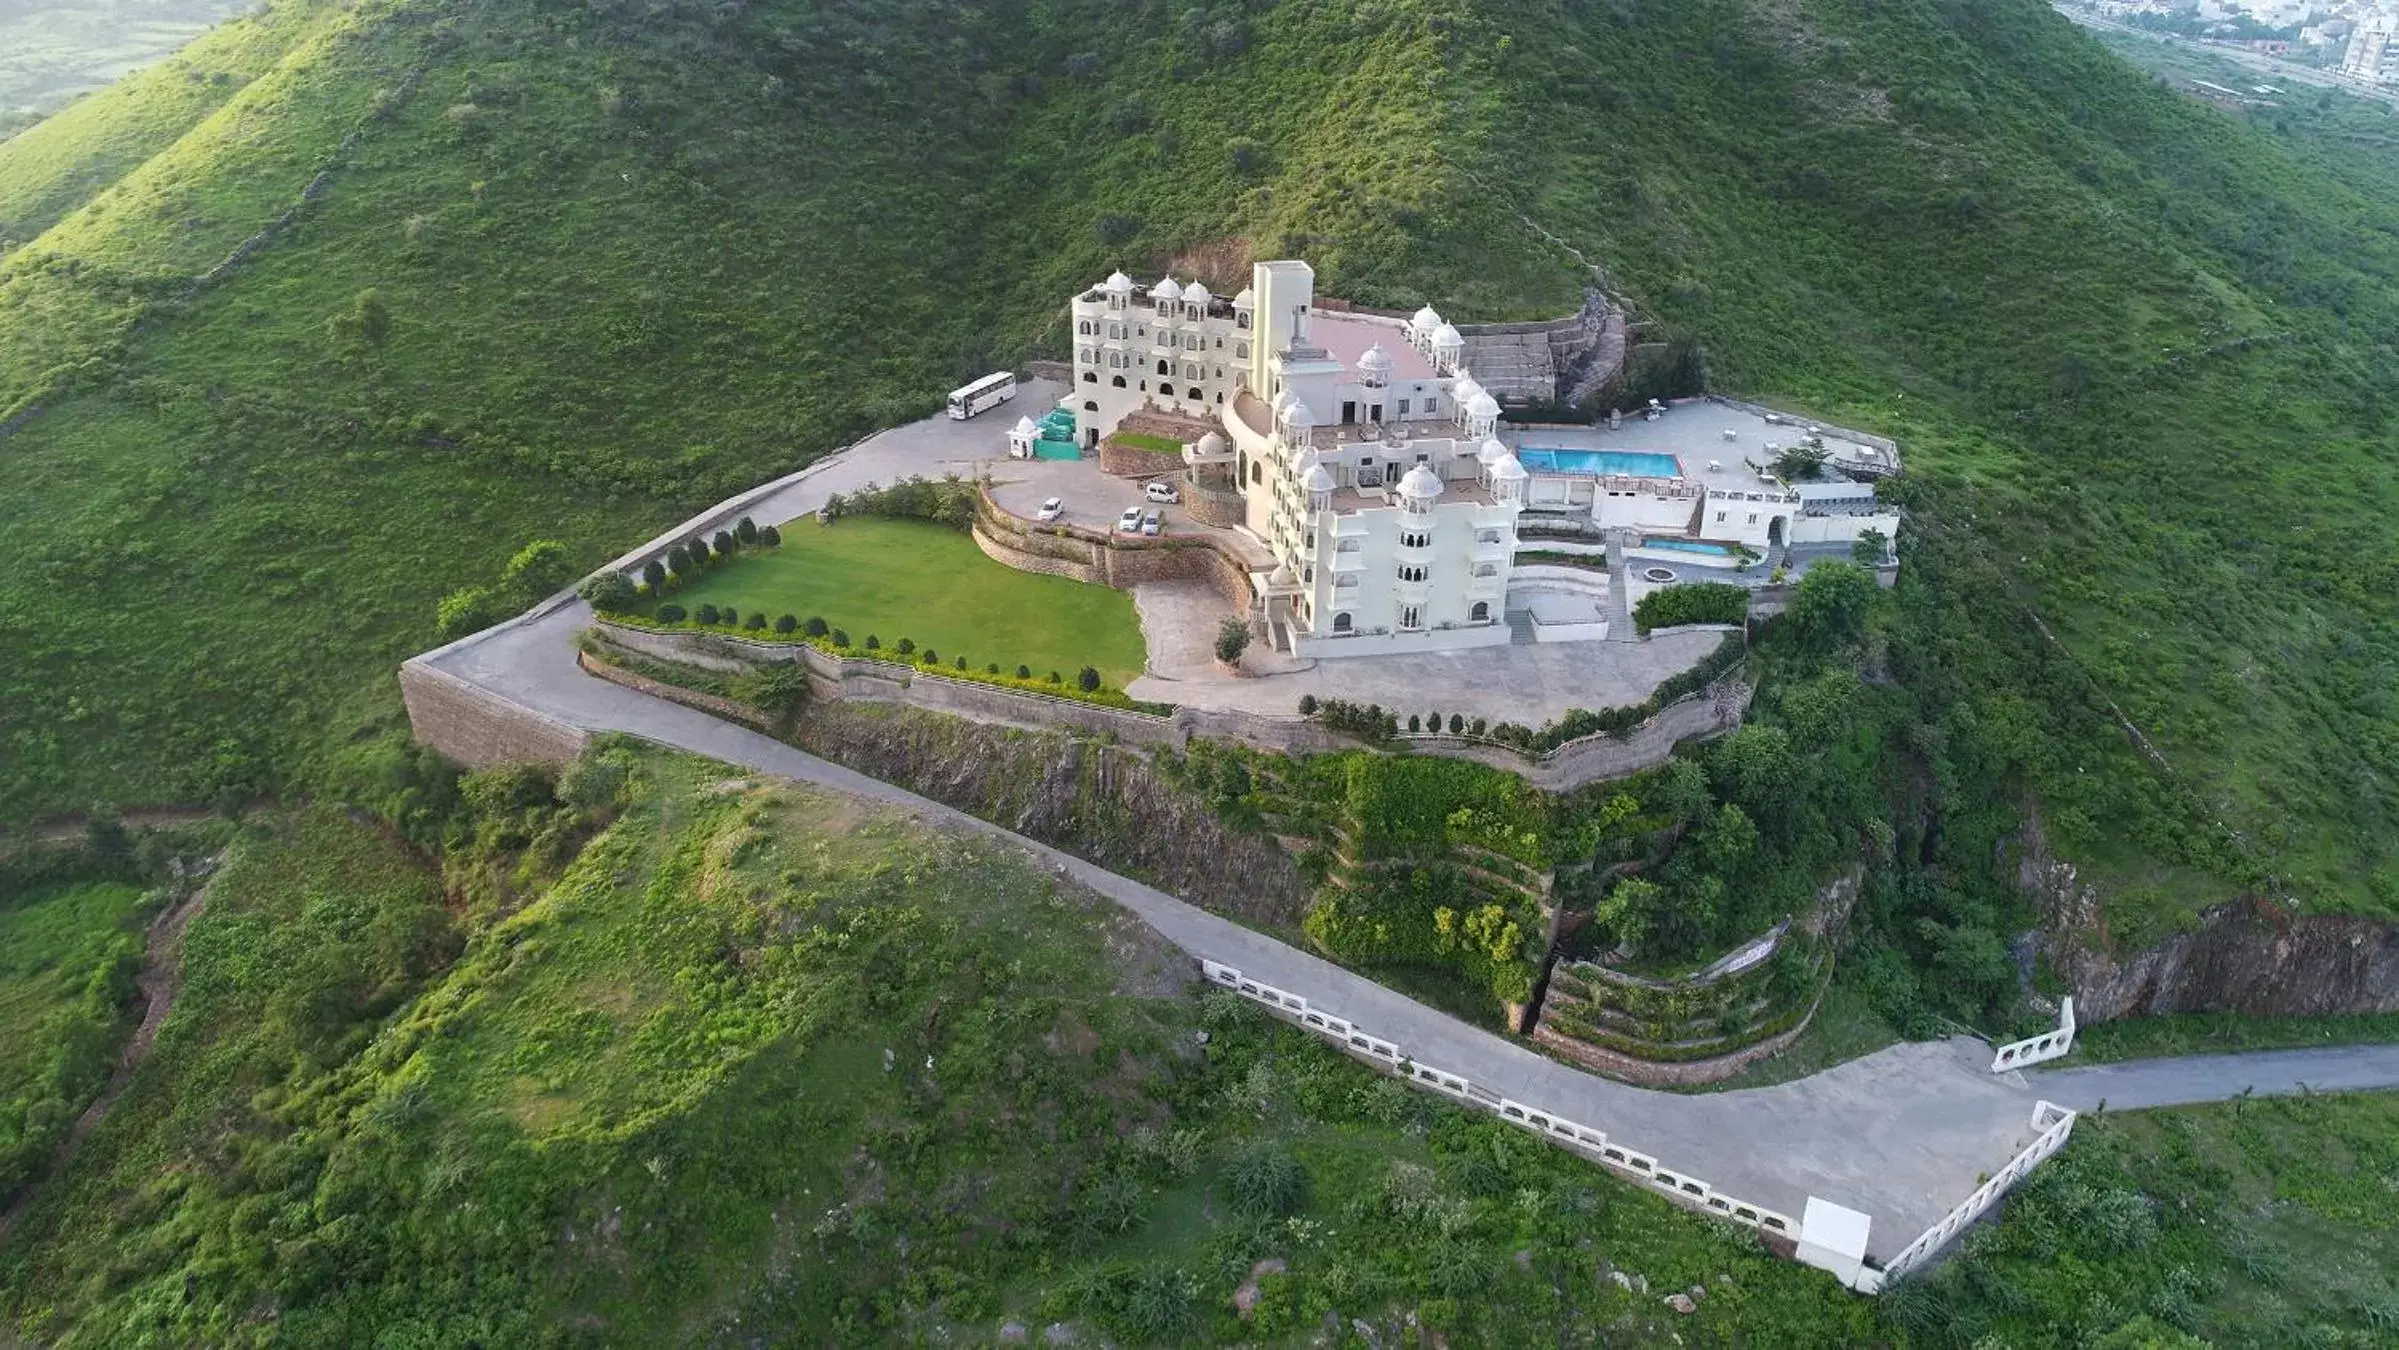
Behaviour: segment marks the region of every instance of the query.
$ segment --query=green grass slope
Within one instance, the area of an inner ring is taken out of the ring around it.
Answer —
[[[1072,1322],[1119,1345],[1312,1344],[1327,1313],[1364,1320],[1395,1344],[1409,1316],[1462,1344],[1614,1344],[1680,1333],[1719,1343],[1843,1346],[1873,1335],[1870,1306],[1734,1228],[1691,1215],[1500,1124],[1398,1086],[1222,993],[1195,999],[1190,963],[1123,913],[1017,856],[843,797],[736,781],[697,759],[609,749],[558,789],[598,816],[525,800],[514,776],[468,779],[464,796],[485,814],[454,837],[453,872],[478,848],[517,846],[566,817],[615,820],[520,909],[486,924],[447,912],[432,868],[388,835],[332,811],[257,826],[240,844],[189,935],[184,993],[135,1085],[0,1252],[0,1312],[17,1335],[53,1345],[581,1345],[982,1343],[1006,1323]],[[1234,1292],[1271,1258],[1250,1321],[1235,1315]],[[1698,1314],[1667,1311],[1664,1291],[1707,1286]],[[1620,1289],[1612,1270],[1639,1273],[1651,1293]]]
[[[430,640],[431,598],[491,574],[529,536],[556,537],[587,562],[693,506],[920,410],[964,373],[1056,344],[1061,297],[1115,262],[1148,271],[1191,249],[1311,256],[1327,292],[1490,319],[1560,311],[1577,298],[1576,247],[1667,326],[1702,341],[1719,384],[1876,426],[1909,442],[1918,533],[1889,665],[1923,707],[1912,755],[1948,811],[2003,812],[2037,798],[2054,841],[2121,894],[2120,935],[2140,938],[2241,887],[2324,908],[2397,913],[2399,622],[2388,538],[2398,175],[2163,92],[2031,0],[1753,0],[1152,6],[1045,0],[939,10],[888,4],[539,8],[379,0],[324,21],[219,109],[0,266],[0,410],[0,533],[15,549],[0,577],[0,814],[314,782],[327,747],[392,719],[390,664]],[[278,219],[272,239],[215,283],[194,280]]]

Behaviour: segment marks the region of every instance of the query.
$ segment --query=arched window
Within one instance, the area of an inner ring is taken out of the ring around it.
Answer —
[[[1253,462],[1250,466],[1250,482],[1254,485],[1262,483],[1262,475],[1261,466]]]
[[[1334,616],[1332,628],[1335,633],[1346,633],[1352,631],[1352,616],[1345,611]]]
[[[1480,622],[1490,620],[1490,610],[1489,603],[1485,601],[1478,601],[1472,607],[1470,614],[1472,620]]]
[[[1097,383],[1098,377],[1095,371],[1085,371],[1082,376],[1083,381],[1089,383]],[[1119,381],[1121,384],[1121,377]]]
[[[1117,375],[1112,378],[1113,387],[1119,388],[1123,388],[1127,387],[1126,378],[1122,375]]]
[[[1099,411],[1099,406],[1096,400],[1086,400],[1083,405],[1084,411],[1095,412]]]
[[[1078,321],[1078,333],[1082,335],[1093,335],[1096,326],[1089,320]]]
[[[1156,373],[1160,375],[1167,375],[1171,373],[1169,363],[1165,360],[1161,359],[1156,362]]]

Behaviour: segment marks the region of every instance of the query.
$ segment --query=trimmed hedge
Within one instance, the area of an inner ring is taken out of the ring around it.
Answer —
[[[1750,594],[1746,589],[1729,583],[1707,582],[1666,586],[1645,594],[1632,611],[1635,624],[1640,633],[1692,624],[1740,624],[1746,621]]]

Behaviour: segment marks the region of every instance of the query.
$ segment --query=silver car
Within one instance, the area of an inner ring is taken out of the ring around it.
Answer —
[[[1162,514],[1157,508],[1151,508],[1140,518],[1140,533],[1146,536],[1154,536],[1160,534],[1162,529]]]

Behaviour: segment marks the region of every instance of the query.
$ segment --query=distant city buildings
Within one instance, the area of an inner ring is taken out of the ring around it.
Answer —
[[[2399,18],[2387,11],[2369,14],[2359,18],[2350,34],[2341,65],[2341,73],[2367,83],[2382,84],[2399,80],[2399,42],[2393,42],[2394,33],[2399,33]]]

